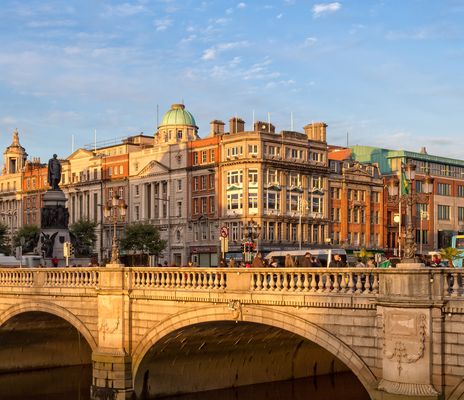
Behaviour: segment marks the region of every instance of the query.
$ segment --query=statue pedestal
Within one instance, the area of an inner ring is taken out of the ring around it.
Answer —
[[[45,259],[50,259],[54,257],[60,259],[64,258],[63,248],[66,241],[70,241],[70,235],[68,227],[69,214],[66,205],[67,200],[62,190],[48,190],[43,196],[43,206],[41,210],[41,223],[40,248]]]

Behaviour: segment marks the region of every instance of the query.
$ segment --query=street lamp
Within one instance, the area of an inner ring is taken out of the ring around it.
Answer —
[[[258,250],[258,240],[260,235],[261,227],[258,223],[251,219],[245,227],[247,231],[247,236],[243,239],[246,240],[247,245],[248,244],[253,244],[255,239],[257,240],[256,251],[257,254]],[[246,261],[250,261],[252,260],[248,260]]]
[[[113,227],[112,252],[111,259],[111,264],[120,264],[119,253],[119,247],[117,242],[116,229],[116,224],[120,216],[121,217],[125,218],[127,208],[127,204],[125,203],[124,199],[120,199],[119,195],[114,195],[111,200],[111,203],[104,208],[104,217],[111,220],[112,217]]]
[[[404,198],[406,204],[406,231],[404,255],[404,262],[416,262],[415,255],[416,251],[415,230],[413,222],[413,208],[417,201],[418,194],[415,191],[415,187],[414,185],[416,173],[416,165],[409,161],[405,164],[402,164],[400,174],[399,184],[403,186],[399,188],[395,185],[396,181],[392,180],[388,186],[389,195],[393,197],[398,195],[398,202],[400,206]],[[427,196],[433,191],[433,181],[427,173],[422,192]],[[399,221],[399,232],[400,244],[401,242],[401,223]],[[400,221],[401,221],[401,211],[400,213]]]

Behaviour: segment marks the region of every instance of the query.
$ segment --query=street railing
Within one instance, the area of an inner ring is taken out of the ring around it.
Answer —
[[[16,268],[0,267],[0,292],[4,288],[84,288],[97,289],[108,284],[101,281],[102,274],[108,277],[104,282],[111,282],[111,277],[118,273],[124,274],[121,284],[124,289],[202,291],[262,293],[317,294],[375,295],[382,294],[382,282],[387,276],[412,273],[411,271],[397,268],[380,269],[374,268],[228,268],[176,267],[90,268]],[[463,270],[454,268],[439,269],[421,268],[412,271],[430,277],[430,295],[451,299],[464,297],[464,289]]]

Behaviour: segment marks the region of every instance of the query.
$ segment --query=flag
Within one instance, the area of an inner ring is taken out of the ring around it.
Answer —
[[[410,187],[410,182],[406,179],[406,175],[405,172],[401,172],[401,195],[404,195],[409,193]]]

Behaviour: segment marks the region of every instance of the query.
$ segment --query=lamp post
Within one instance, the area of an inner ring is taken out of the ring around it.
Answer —
[[[119,251],[119,247],[117,242],[116,227],[117,222],[120,217],[125,217],[127,208],[127,206],[124,199],[120,199],[119,195],[114,195],[111,200],[111,203],[104,208],[104,214],[107,219],[112,219],[113,227],[112,251],[111,256],[111,264],[120,264]]]
[[[307,200],[303,198],[303,194],[299,196],[300,205],[299,203],[299,250],[303,249],[302,248],[302,243],[303,231],[302,220],[303,210],[307,210],[308,208],[308,202]]]
[[[388,188],[390,196],[398,196],[398,203],[400,207],[399,236],[400,255],[401,257],[401,206],[403,199],[406,203],[406,230],[404,254],[403,262],[413,263],[417,261],[415,257],[416,250],[415,231],[413,220],[413,208],[417,201],[417,194],[414,187],[416,171],[416,165],[409,161],[405,164],[402,164],[399,180],[400,188],[397,187],[394,180],[390,181]],[[428,173],[423,186],[423,192],[427,197],[432,191],[433,185],[432,180]]]
[[[246,227],[247,231],[247,236],[243,239],[249,244],[253,244],[255,239],[258,240],[260,235],[261,227],[258,223],[251,219],[248,223]],[[258,245],[257,243],[256,250],[256,254],[258,251]],[[252,261],[250,260],[245,260],[248,261]]]

